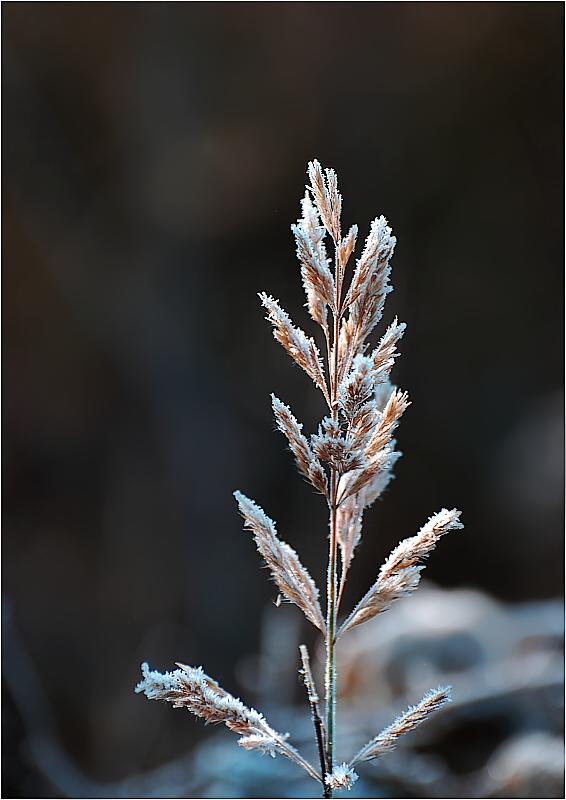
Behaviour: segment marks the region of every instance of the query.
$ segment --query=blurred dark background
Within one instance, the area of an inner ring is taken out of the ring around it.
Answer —
[[[112,781],[157,765],[190,749],[207,732],[185,714],[134,695],[141,660],[167,670],[177,661],[202,666],[226,688],[248,699],[238,680],[238,663],[257,650],[262,611],[277,594],[237,513],[232,491],[238,488],[261,503],[321,586],[325,584],[326,508],[299,476],[271,417],[269,393],[275,392],[313,432],[324,410],[313,386],[274,341],[256,295],[261,289],[279,298],[296,323],[315,334],[306,312],[289,224],[297,218],[309,158],[337,168],[344,201],[344,227],[357,221],[363,241],[372,218],[385,213],[398,239],[389,297],[380,333],[396,314],[409,325],[392,379],[412,396],[397,438],[404,455],[384,499],[368,513],[364,539],[353,565],[344,603],[351,605],[369,587],[385,554],[443,506],[461,508],[466,528],[443,541],[427,566],[427,577],[443,586],[476,586],[507,602],[549,598],[562,593],[563,219],[563,4],[558,2],[453,3],[285,2],[100,3],[4,2],[3,7],[3,327],[4,609],[11,633],[3,652],[17,674],[26,657],[72,759],[97,781]],[[20,743],[39,720],[41,702],[27,710],[5,691],[4,796],[49,796],[50,787],[27,768]]]

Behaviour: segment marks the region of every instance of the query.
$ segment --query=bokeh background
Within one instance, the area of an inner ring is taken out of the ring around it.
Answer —
[[[133,695],[142,659],[164,670],[177,661],[202,666],[226,688],[249,701],[242,665],[259,647],[262,614],[277,594],[236,511],[232,490],[239,489],[259,501],[323,586],[327,538],[324,504],[301,479],[271,418],[270,391],[288,403],[312,432],[324,410],[309,380],[274,342],[256,293],[267,290],[311,335],[289,225],[298,217],[307,161],[315,157],[337,169],[344,201],[344,226],[358,222],[362,241],[373,217],[385,213],[398,239],[389,297],[380,331],[397,315],[409,325],[392,379],[412,396],[397,438],[403,455],[385,499],[368,512],[364,539],[353,565],[344,603],[352,605],[373,581],[382,558],[442,506],[461,508],[466,528],[443,541],[427,565],[427,577],[443,587],[474,586],[507,603],[558,597],[562,593],[563,223],[563,4],[558,2],[453,3],[263,2],[115,3],[4,2],[3,7],[3,543],[4,657],[12,678],[4,697],[4,797],[61,796],[26,758],[26,738],[35,731],[56,731],[73,763],[96,782],[117,781],[177,758],[210,733],[185,714]]]

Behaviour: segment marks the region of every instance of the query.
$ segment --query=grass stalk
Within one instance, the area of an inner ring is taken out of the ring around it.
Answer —
[[[336,623],[336,615],[337,565],[336,508],[334,499],[330,517],[330,539],[327,584],[327,621],[325,678],[326,702],[326,751],[328,770],[331,774],[334,767],[334,744],[336,692],[335,655]],[[331,497],[335,498],[336,490],[332,484],[336,484],[335,475],[331,483]]]
[[[395,601],[417,589],[424,560],[446,532],[461,527],[458,511],[444,509],[431,517],[417,535],[401,542],[384,563],[374,584],[337,629],[337,620],[348,569],[361,536],[363,513],[387,488],[397,456],[393,434],[409,402],[406,394],[393,387],[388,379],[405,326],[395,319],[370,354],[368,337],[381,318],[389,286],[390,262],[396,241],[384,217],[375,218],[343,300],[342,291],[345,271],[356,245],[357,227],[353,225],[346,236],[341,235],[342,201],[335,172],[314,161],[309,164],[310,185],[301,203],[303,216],[293,227],[310,317],[323,329],[326,346],[326,368],[315,341],[294,325],[277,300],[264,293],[259,294],[278,341],[323,394],[331,413],[322,420],[317,433],[307,437],[288,406],[272,395],[272,404],[277,426],[286,437],[300,472],[327,501],[329,512],[329,539],[326,620],[319,602],[319,590],[293,548],[279,538],[275,524],[256,503],[239,492],[234,493],[247,528],[251,529],[259,552],[265,561],[282,597],[297,606],[325,639],[325,726],[318,711],[318,697],[305,644],[300,649],[320,764],[320,773],[287,742],[287,737],[272,729],[262,715],[222,689],[200,669],[178,664],[178,670],[162,674],[142,664],[143,679],[136,689],[151,699],[160,699],[185,708],[208,722],[222,722],[240,736],[240,746],[290,758],[323,786],[323,798],[332,798],[334,790],[350,789],[358,777],[353,768],[356,763],[372,760],[393,749],[398,738],[418,725],[450,699],[449,687],[431,690],[418,705],[410,708],[360,750],[348,764],[335,764],[336,661],[335,650],[339,636],[387,609]],[[324,240],[329,235],[334,245],[334,270],[332,274]],[[341,559],[340,583],[338,591],[338,552]]]

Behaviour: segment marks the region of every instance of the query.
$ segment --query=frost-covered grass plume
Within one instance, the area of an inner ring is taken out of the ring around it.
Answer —
[[[443,534],[462,527],[457,509],[436,512],[415,536],[405,539],[392,552],[379,571],[375,583],[339,625],[340,606],[348,570],[362,535],[363,512],[379,497],[391,479],[393,466],[400,454],[395,448],[394,432],[409,403],[407,394],[391,385],[390,374],[406,324],[394,320],[372,350],[368,339],[381,318],[387,294],[393,289],[389,283],[390,263],[396,241],[384,216],[374,219],[348,288],[345,284],[346,269],[356,245],[357,227],[353,225],[344,237],[341,231],[342,202],[334,169],[323,170],[316,159],[307,166],[310,184],[301,203],[302,215],[293,228],[310,317],[322,328],[326,351],[323,358],[314,340],[294,325],[277,300],[264,293],[259,294],[276,338],[323,394],[328,410],[316,433],[308,437],[289,407],[272,394],[272,405],[277,426],[287,439],[298,468],[328,505],[330,529],[325,614],[319,602],[319,590],[293,548],[280,539],[274,523],[256,502],[235,491],[239,509],[282,596],[299,608],[325,639],[326,655],[323,706],[321,710],[306,645],[301,645],[302,672],[310,706],[319,758],[317,767],[308,763],[287,741],[287,736],[274,731],[261,714],[236,699],[198,668],[177,664],[177,670],[162,674],[142,664],[143,679],[135,689],[150,698],[169,701],[176,707],[185,707],[208,722],[221,722],[241,736],[237,743],[248,749],[287,756],[321,784],[323,797],[332,797],[333,790],[350,789],[357,778],[355,764],[372,760],[392,750],[400,736],[412,730],[450,699],[450,686],[433,689],[366,744],[348,763],[335,763],[336,644],[340,636],[386,610],[397,599],[413,592],[419,583],[423,562]],[[330,259],[325,244],[329,239],[333,251]]]

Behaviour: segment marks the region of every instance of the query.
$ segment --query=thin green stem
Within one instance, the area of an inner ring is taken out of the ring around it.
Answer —
[[[337,508],[338,474],[336,468],[331,468],[330,499],[330,535],[327,586],[327,626],[325,679],[326,701],[326,758],[329,774],[334,770],[334,744],[336,689],[335,644],[337,606]],[[336,312],[333,316],[333,343],[331,363],[331,414],[334,421],[338,421],[338,353],[342,280],[341,270],[336,251],[335,264],[335,306]]]
[[[325,684],[326,694],[326,758],[329,772],[332,772],[334,765],[334,739],[335,717],[335,690],[336,682],[334,653],[336,628],[336,594],[337,586],[336,553],[337,549],[336,544],[336,507],[334,502],[331,510],[330,527],[330,546],[327,585],[328,598],[327,619],[326,664]],[[331,478],[331,497],[335,499],[336,491],[336,476],[334,471]]]

